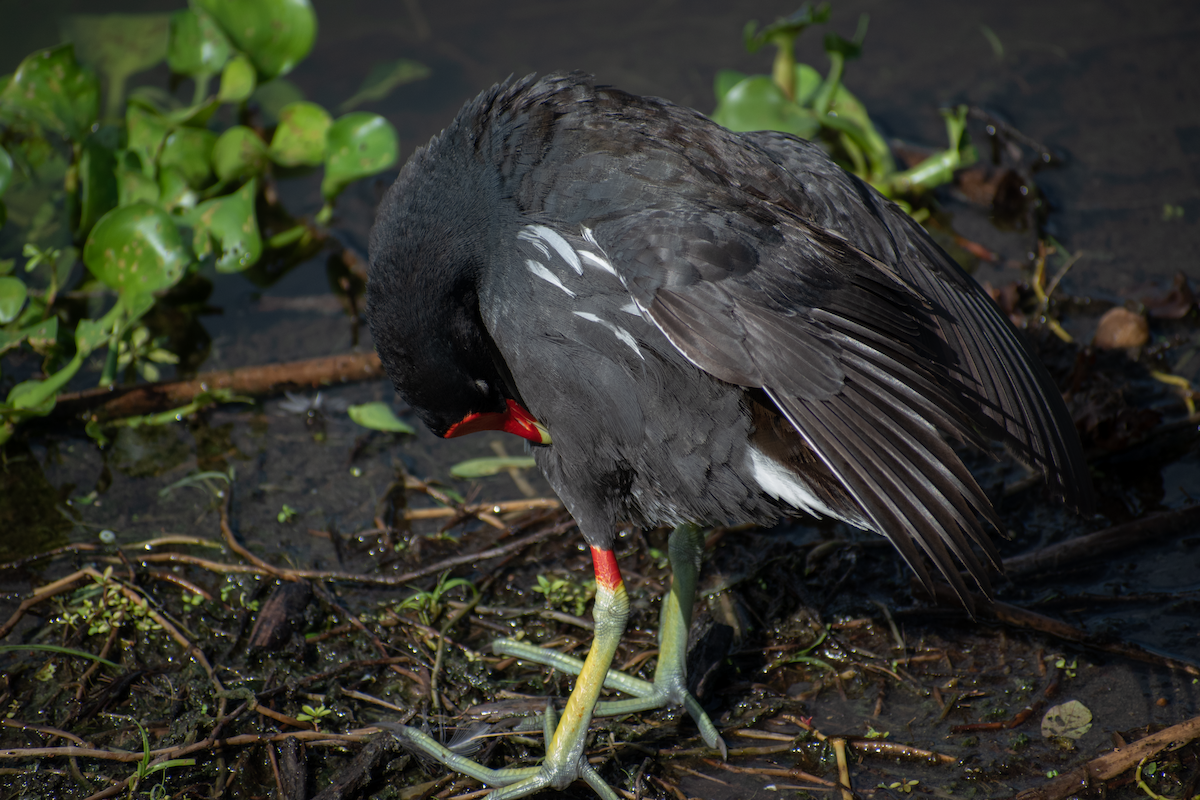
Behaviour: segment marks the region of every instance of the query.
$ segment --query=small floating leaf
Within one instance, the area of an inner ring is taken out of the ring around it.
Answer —
[[[333,120],[327,111],[317,104],[302,101],[287,105],[279,113],[279,124],[272,138],[269,155],[278,164],[289,167],[302,166],[314,166],[321,163],[325,155],[327,134]]]
[[[235,193],[203,202],[185,216],[195,229],[194,249],[198,257],[214,256],[218,272],[231,273],[243,271],[258,261],[262,251],[262,241],[256,217],[255,200],[257,181],[252,179]]]
[[[411,434],[415,433],[414,429],[399,419],[394,413],[390,405],[379,401],[350,406],[347,411],[351,419],[358,424],[367,428],[387,432]]]
[[[174,222],[165,211],[148,203],[136,203],[109,211],[96,224],[85,242],[83,260],[99,281],[123,294],[146,294],[176,284],[191,259]]]
[[[80,185],[79,205],[80,209],[79,234],[86,235],[99,218],[118,205],[119,196],[116,172],[117,161],[116,146],[119,139],[119,130],[113,126],[105,126],[88,136],[81,149],[78,172]]]
[[[754,75],[744,79],[728,89],[711,117],[720,125],[735,131],[777,130],[810,139],[819,130],[820,124],[811,110],[801,108],[786,96],[770,76]]]
[[[1091,729],[1093,716],[1090,710],[1079,701],[1073,700],[1047,709],[1042,721],[1041,730],[1043,737],[1048,738],[1064,737],[1070,739],[1079,739]]]
[[[209,15],[189,8],[171,14],[167,60],[172,71],[182,75],[205,77],[221,71],[232,55],[233,49],[226,35]]]
[[[249,58],[244,55],[240,54],[227,63],[223,69],[217,98],[222,102],[238,103],[248,99],[256,89],[257,81],[254,67]]]
[[[27,288],[23,280],[15,277],[0,277],[0,324],[6,324],[15,320],[24,306],[27,296]]]
[[[67,44],[54,48],[35,52],[23,60],[0,94],[0,112],[22,117],[70,138],[82,139],[99,117],[99,84],[93,72],[80,65],[74,56],[74,45]]]
[[[170,124],[161,114],[135,103],[129,103],[126,114],[127,149],[138,155],[143,173],[149,178],[155,177],[155,168],[161,149],[170,129]]]
[[[317,25],[316,16],[309,0],[257,0],[251,3],[244,0],[195,0],[195,4],[210,14],[226,32],[235,45],[252,59],[261,76],[268,79],[287,73],[309,53],[315,40]]]
[[[462,479],[471,479],[492,476],[511,469],[528,469],[536,466],[533,456],[513,456],[511,457],[491,457],[467,460],[450,467],[450,474],[454,477]]]
[[[212,155],[213,164],[218,177],[223,181],[252,177],[262,173],[268,164],[267,146],[252,129],[244,126],[234,126],[223,133],[216,142]]]
[[[210,180],[212,175],[211,160],[217,137],[215,133],[204,129],[184,127],[172,131],[165,138],[158,161],[160,169],[175,167],[184,177],[188,186],[194,189],[203,188]]]
[[[328,132],[325,175],[321,190],[327,200],[334,198],[349,182],[377,173],[394,165],[397,159],[399,147],[398,138],[394,128],[381,116],[365,112],[350,112],[334,122]]]

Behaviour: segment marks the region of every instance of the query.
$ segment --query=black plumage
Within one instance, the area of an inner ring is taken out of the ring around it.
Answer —
[[[996,512],[949,443],[1001,441],[1074,508],[1089,509],[1092,489],[1080,444],[1056,386],[991,300],[907,215],[805,141],[779,133],[731,133],[690,109],[597,85],[574,72],[506,82],[470,101],[444,131],[414,154],[383,201],[372,234],[367,314],[376,346],[396,388],[434,432],[444,436],[491,428],[513,431],[535,443],[536,460],[593,549],[598,583],[596,641],[577,683],[569,707],[538,777],[515,779],[463,761],[409,728],[405,734],[419,748],[502,789],[496,796],[507,800],[583,777],[604,796],[613,796],[581,757],[585,731],[628,612],[611,544],[618,519],[645,526],[768,521],[799,510],[834,517],[887,536],[926,583],[926,557],[966,601],[959,563],[985,589],[994,549],[979,518],[998,526]],[[664,607],[664,643],[654,687],[632,690],[650,704],[687,703],[709,745],[722,748],[719,735],[685,689],[683,658],[699,542],[680,533],[673,604]]]
[[[996,438],[1047,478],[1050,488],[1078,509],[1090,506],[1090,486],[1080,446],[1056,387],[988,297],[905,213],[832,163],[817,145],[780,133],[731,133],[689,109],[595,85],[586,76],[571,74],[509,82],[486,92],[467,105],[450,126],[412,158],[385,199],[372,233],[368,315],[377,347],[395,385],[436,433],[474,412],[500,410],[505,397],[518,401],[550,430],[554,445],[537,449],[538,462],[592,544],[609,545],[617,518],[644,524],[767,520],[792,510],[788,502],[767,494],[746,465],[749,441],[808,485],[834,515],[888,536],[920,576],[926,576],[918,548],[962,591],[951,552],[982,582],[986,574],[968,542],[994,554],[976,514],[996,522],[989,502],[942,437],[979,444]],[[565,258],[538,230],[550,230],[573,251]],[[800,436],[754,418],[783,416]]]

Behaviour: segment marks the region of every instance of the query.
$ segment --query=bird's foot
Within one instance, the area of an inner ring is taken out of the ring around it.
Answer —
[[[693,718],[705,743],[720,752],[723,759],[727,757],[727,747],[708,715],[686,687],[682,665],[676,665],[674,658],[662,660],[652,682],[611,669],[605,674],[604,687],[632,695],[631,699],[597,702],[594,716],[610,716],[630,714],[668,707],[683,707]],[[493,642],[492,648],[495,653],[549,666],[562,672],[578,675],[584,666],[583,661],[561,653],[512,639],[501,639]]]
[[[542,721],[549,754],[539,767],[492,769],[455,752],[420,730],[400,724],[382,725],[412,747],[455,771],[473,778],[490,787],[498,787],[487,796],[487,800],[514,800],[532,795],[544,789],[564,789],[577,779],[585,781],[602,800],[619,800],[616,792],[606,784],[582,753],[563,752],[563,757],[555,758],[556,753],[552,746],[558,719],[552,704],[548,704]]]

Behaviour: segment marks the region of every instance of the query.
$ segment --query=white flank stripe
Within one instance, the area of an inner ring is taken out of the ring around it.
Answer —
[[[549,227],[541,225],[529,225],[521,232],[528,231],[533,235],[538,237],[556,251],[560,257],[572,267],[577,274],[582,274],[582,267],[578,254],[562,236]]]
[[[589,312],[574,311],[574,314],[582,319],[599,324],[611,331],[618,339],[630,347],[640,358],[644,360],[644,356],[641,352],[634,338],[627,330],[616,325]]]
[[[542,264],[532,259],[526,259],[527,269],[534,275],[548,282],[560,289],[571,297],[575,297],[576,293],[564,285],[557,275],[553,273]]]
[[[597,267],[615,276],[618,274],[609,261],[599,256],[588,251],[581,251],[577,252],[582,259],[587,261],[592,265]]]
[[[517,239],[528,242],[534,246],[544,258],[549,258],[549,250],[546,244],[533,229],[533,226],[525,226],[518,234]]]
[[[642,313],[636,303],[631,301],[621,307],[620,310],[633,316],[641,318],[642,317]]]
[[[751,472],[755,480],[768,495],[784,501],[796,508],[816,516],[843,519],[842,515],[836,513],[827,506],[797,477],[775,461],[756,448],[750,447]]]

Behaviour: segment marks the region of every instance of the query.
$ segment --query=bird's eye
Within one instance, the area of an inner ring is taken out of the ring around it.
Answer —
[[[480,379],[473,382],[481,394],[486,395],[490,393],[491,389],[489,384],[486,380]]]

